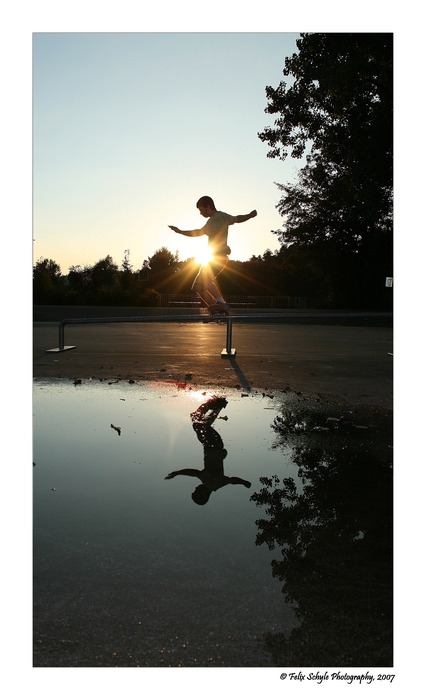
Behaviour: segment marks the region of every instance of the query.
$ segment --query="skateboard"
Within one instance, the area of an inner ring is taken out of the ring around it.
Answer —
[[[208,313],[209,311],[210,316],[220,316],[224,317],[229,315],[229,310],[218,304],[212,304],[207,307]]]

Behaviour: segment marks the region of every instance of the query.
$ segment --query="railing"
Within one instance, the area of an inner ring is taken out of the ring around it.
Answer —
[[[49,353],[55,353],[75,349],[76,346],[65,346],[65,325],[74,324],[78,325],[103,323],[138,323],[143,322],[147,323],[156,322],[204,322],[222,320],[215,317],[199,314],[201,315],[182,316],[156,316],[134,317],[86,318],[64,319],[59,324],[59,339],[57,348],[46,350]],[[235,356],[236,352],[231,346],[232,342],[232,318],[224,315],[223,320],[227,323],[226,340],[226,345],[221,354],[222,357],[231,357]]]
[[[318,297],[274,296],[241,295],[227,295],[226,298],[232,308],[274,309],[317,309],[321,308],[321,301]],[[196,294],[162,294],[160,305],[162,308],[173,307],[183,308],[200,307],[203,305]]]
[[[46,350],[49,353],[55,353],[75,349],[76,346],[65,346],[65,326],[71,324],[81,325],[88,324],[123,323],[146,323],[159,322],[163,323],[178,322],[217,322],[226,323],[226,346],[222,351],[221,355],[223,358],[236,356],[236,351],[232,346],[232,325],[233,321],[246,321],[248,317],[235,315],[233,316],[213,317],[206,314],[195,314],[197,315],[155,316],[117,317],[64,319],[59,324],[59,339],[57,348]],[[282,320],[288,316],[287,314],[267,314],[254,314],[249,316],[250,320],[270,320],[275,321]]]
[[[340,318],[357,317],[365,319],[369,316],[375,318],[392,316],[386,312],[319,312],[315,313],[255,313],[241,316],[234,314],[230,316],[213,317],[208,314],[150,316],[124,317],[83,318],[65,319],[59,323],[59,339],[57,348],[45,350],[49,353],[55,353],[73,349],[77,346],[65,346],[65,325],[71,324],[124,323],[138,323],[142,322],[149,323],[156,322],[165,323],[176,322],[180,323],[185,322],[215,322],[226,323],[226,345],[221,354],[223,358],[236,356],[236,351],[232,346],[232,327],[233,321],[251,322],[256,321],[284,322],[286,320],[292,322],[297,318],[311,319],[330,318],[336,320]]]

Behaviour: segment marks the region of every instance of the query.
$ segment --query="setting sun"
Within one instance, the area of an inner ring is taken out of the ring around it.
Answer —
[[[196,264],[206,264],[210,262],[212,258],[211,252],[207,249],[208,250],[201,251],[196,255],[194,259]]]

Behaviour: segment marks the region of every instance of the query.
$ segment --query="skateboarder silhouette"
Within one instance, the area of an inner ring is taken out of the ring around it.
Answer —
[[[211,314],[229,314],[229,305],[224,298],[218,284],[217,277],[223,270],[228,262],[231,251],[228,245],[228,226],[237,223],[242,223],[256,216],[258,211],[254,210],[246,215],[233,216],[217,210],[212,198],[208,196],[203,196],[198,201],[196,205],[201,215],[209,220],[204,227],[195,230],[183,231],[174,226],[169,226],[174,232],[191,237],[196,237],[204,235],[208,236],[208,244],[211,258],[208,263],[202,264],[191,288],[204,302]]]
[[[200,505],[206,504],[212,492],[229,484],[240,484],[250,489],[251,483],[238,477],[229,477],[224,474],[223,462],[228,453],[224,448],[222,439],[219,434],[212,426],[222,408],[226,407],[227,403],[226,398],[212,397],[191,414],[193,428],[204,448],[204,470],[198,470],[189,468],[171,472],[164,478],[168,480],[180,475],[185,475],[199,478],[202,483],[196,487],[191,496],[194,502]]]

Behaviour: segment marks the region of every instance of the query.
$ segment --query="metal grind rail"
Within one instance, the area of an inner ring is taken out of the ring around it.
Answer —
[[[46,350],[46,352],[53,353],[61,352],[74,349],[77,346],[65,345],[65,325],[73,324],[116,323],[160,322],[164,323],[175,322],[201,322],[205,323],[218,322],[226,323],[227,327],[226,332],[226,346],[221,353],[221,357],[235,357],[236,351],[232,346],[232,321],[272,320],[278,320],[288,318],[290,314],[269,314],[262,314],[238,315],[218,317],[211,317],[207,314],[162,316],[115,317],[97,318],[86,318],[64,319],[59,324],[59,340],[57,348]]]
[[[116,323],[136,323],[143,322],[147,323],[156,322],[166,323],[173,322],[201,322],[205,323],[218,322],[226,323],[226,346],[220,354],[223,358],[236,356],[236,351],[232,346],[232,325],[234,321],[268,321],[301,318],[317,318],[326,317],[334,319],[352,317],[366,318],[371,317],[385,317],[391,315],[387,313],[355,312],[343,313],[339,312],[291,313],[265,313],[261,314],[251,313],[242,315],[220,316],[212,317],[206,314],[158,316],[116,317],[94,318],[84,318],[64,319],[59,324],[59,342],[57,348],[46,350],[46,352],[55,353],[73,349],[77,346],[65,346],[64,335],[65,325],[73,324]]]

